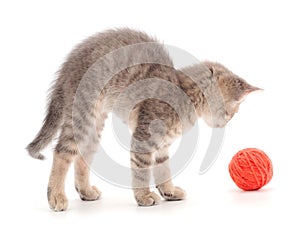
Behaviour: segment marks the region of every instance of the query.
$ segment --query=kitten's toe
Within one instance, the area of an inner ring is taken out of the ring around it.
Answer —
[[[149,193],[141,195],[138,195],[138,193],[135,197],[137,202],[139,206],[151,206],[159,204],[161,201],[160,197],[154,192],[149,192]]]
[[[163,189],[165,190],[158,188],[160,189],[158,189],[161,195],[165,200],[172,201],[176,201],[185,199],[186,195],[186,192],[181,188],[176,186],[169,189]]]
[[[86,201],[91,201],[98,200],[101,196],[101,191],[95,186],[90,186],[90,187],[83,189],[78,188],[76,187],[77,192],[78,192],[81,199],[81,200]]]
[[[54,194],[50,193],[52,194],[48,194],[48,202],[51,209],[55,211],[65,211],[67,209],[68,205],[68,201],[64,193],[58,193]]]

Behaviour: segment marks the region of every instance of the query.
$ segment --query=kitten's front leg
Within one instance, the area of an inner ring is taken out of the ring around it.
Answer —
[[[169,160],[168,147],[164,147],[160,149],[159,149],[155,156],[155,165],[153,169],[153,173],[156,185],[162,197],[167,200],[174,200],[172,201],[185,199],[186,194],[184,190],[179,187],[173,185],[171,178],[171,172],[169,166]]]
[[[150,206],[158,204],[160,201],[160,197],[155,193],[150,191],[149,185],[151,174],[152,158],[152,153],[143,153],[131,152],[131,158],[132,180],[132,184],[135,198],[139,206]]]

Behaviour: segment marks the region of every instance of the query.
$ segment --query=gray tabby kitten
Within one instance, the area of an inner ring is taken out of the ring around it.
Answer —
[[[100,134],[104,126],[104,122],[109,112],[114,112],[127,123],[132,131],[131,155],[132,181],[134,196],[139,206],[151,206],[159,203],[160,197],[154,192],[150,192],[149,183],[152,170],[157,188],[161,196],[167,200],[181,200],[185,198],[185,191],[178,187],[173,185],[170,170],[168,166],[168,148],[173,141],[196,122],[198,117],[202,117],[210,127],[224,127],[237,111],[245,96],[251,92],[259,89],[250,85],[220,64],[209,62],[205,62],[177,70],[173,66],[172,61],[164,47],[154,39],[144,33],[128,29],[119,29],[106,31],[92,36],[77,46],[70,54],[60,70],[51,91],[47,113],[42,128],[33,141],[26,148],[32,157],[39,159],[44,159],[43,155],[39,153],[56,135],[60,129],[59,136],[55,149],[52,169],[47,192],[50,208],[56,211],[62,211],[67,209],[68,203],[64,189],[65,178],[70,165],[74,160],[75,166],[75,187],[81,199],[89,201],[100,199],[101,193],[95,186],[91,186],[89,180],[89,164],[98,145]],[[111,58],[104,55],[116,52]]]

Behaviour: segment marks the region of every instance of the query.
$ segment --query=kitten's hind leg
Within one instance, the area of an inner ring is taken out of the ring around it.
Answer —
[[[164,148],[159,149],[155,155],[155,165],[153,169],[153,174],[155,181],[157,189],[158,187],[159,192],[164,199],[167,200],[172,201],[185,199],[186,194],[184,190],[179,187],[173,185],[172,181],[171,172],[169,166],[169,160],[168,147],[164,147]]]
[[[47,195],[50,208],[55,211],[62,211],[66,210],[68,205],[68,201],[65,194],[65,180],[67,172],[75,156],[74,155],[69,153],[70,152],[55,151],[54,154],[53,163],[50,177],[48,186]]]
[[[89,163],[91,162],[93,155],[91,154],[87,156],[78,155],[75,160],[75,187],[81,199],[85,201],[90,201],[97,200],[101,197],[101,192],[95,186],[91,186],[90,183],[89,178],[90,174]]]
[[[91,186],[89,180],[90,174],[90,170],[89,166],[92,161],[94,154],[99,143],[99,139],[102,131],[104,127],[105,120],[107,117],[106,113],[101,112],[101,103],[98,103],[95,111],[96,123],[96,133],[92,141],[88,145],[90,146],[86,148],[86,152],[82,155],[78,155],[75,160],[75,187],[81,199],[85,201],[90,201],[97,200],[101,197],[101,192],[95,186]],[[89,128],[94,128],[93,126]]]

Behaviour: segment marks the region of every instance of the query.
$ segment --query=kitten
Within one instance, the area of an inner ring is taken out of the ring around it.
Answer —
[[[151,206],[159,203],[160,197],[154,192],[150,191],[149,185],[151,169],[159,192],[162,197],[167,200],[181,200],[185,198],[185,191],[178,187],[173,185],[170,170],[168,166],[168,148],[174,140],[193,125],[198,117],[202,117],[210,127],[224,127],[238,110],[240,104],[248,93],[259,89],[250,85],[220,64],[209,62],[205,62],[177,70],[173,66],[172,61],[164,47],[158,42],[144,33],[128,29],[117,29],[97,34],[80,43],[70,54],[60,70],[51,91],[47,113],[42,128],[35,138],[26,148],[32,157],[39,159],[44,159],[40,151],[45,148],[60,130],[58,139],[54,154],[53,164],[48,187],[48,199],[50,208],[56,211],[62,211],[67,209],[68,201],[65,194],[64,187],[65,178],[70,165],[74,160],[75,166],[75,187],[82,200],[96,200],[100,198],[101,192],[94,186],[90,185],[88,164],[91,160],[95,151],[108,113],[113,111],[127,123],[132,131],[131,155],[132,181],[134,196],[139,206]],[[106,58],[106,54],[117,52],[112,58]],[[108,78],[103,77],[112,73],[112,77]],[[146,56],[145,62],[139,62]],[[127,47],[134,48],[128,52]],[[149,44],[149,47],[140,46]]]

